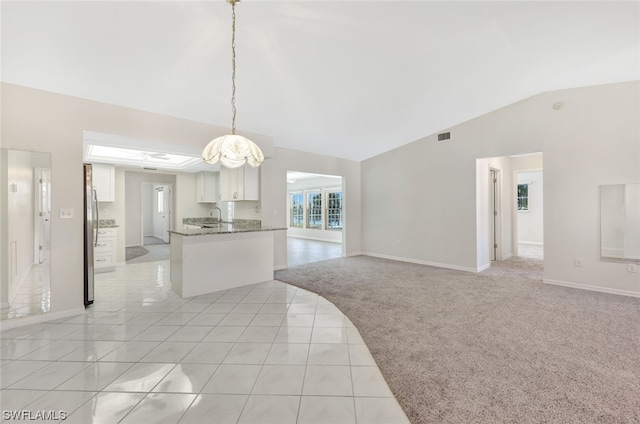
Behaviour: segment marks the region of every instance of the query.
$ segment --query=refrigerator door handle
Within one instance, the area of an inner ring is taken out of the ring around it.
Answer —
[[[98,207],[97,192],[94,188],[92,191],[92,199],[95,212],[95,236],[94,247],[97,247],[98,243],[99,231],[99,212]]]

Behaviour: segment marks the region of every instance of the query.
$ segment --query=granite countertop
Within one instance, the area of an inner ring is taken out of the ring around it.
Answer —
[[[101,219],[100,218],[98,227],[101,228],[115,228],[120,227],[115,223],[115,219]]]
[[[184,224],[197,225],[202,225],[204,228],[192,229],[171,230],[170,233],[186,236],[209,235],[229,234],[233,233],[250,232],[269,231],[286,230],[286,228],[263,226],[259,220],[248,220],[236,219],[232,222],[212,220],[211,218],[185,218],[183,221]]]

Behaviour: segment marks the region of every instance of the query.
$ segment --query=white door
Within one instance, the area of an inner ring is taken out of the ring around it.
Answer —
[[[163,209],[164,213],[162,215],[162,225],[163,229],[162,233],[163,237],[162,238],[164,242],[169,243],[169,236],[171,217],[171,186],[164,186],[164,193],[162,201],[163,201]]]

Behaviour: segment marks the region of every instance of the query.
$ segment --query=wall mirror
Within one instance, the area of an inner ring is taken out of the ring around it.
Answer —
[[[601,223],[601,260],[606,261],[640,263],[640,184],[619,184],[615,185],[600,185]]]
[[[49,153],[0,149],[0,239],[0,319],[3,320],[45,313],[50,310],[50,233],[51,211],[51,159]]]

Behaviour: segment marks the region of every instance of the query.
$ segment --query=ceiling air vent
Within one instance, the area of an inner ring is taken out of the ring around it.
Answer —
[[[438,134],[438,142],[442,142],[450,139],[450,132],[444,132],[446,133],[442,133]]]

